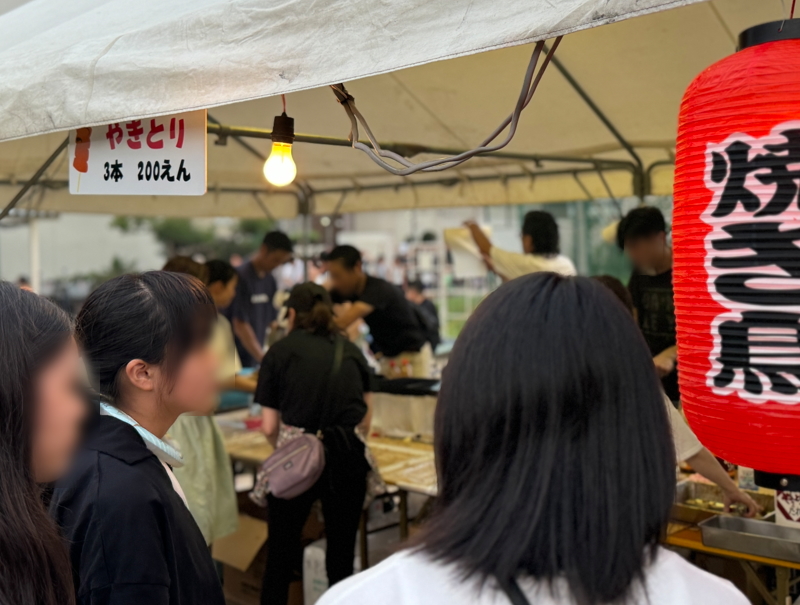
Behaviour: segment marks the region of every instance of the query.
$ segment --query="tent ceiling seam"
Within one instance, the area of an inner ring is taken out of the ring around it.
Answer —
[[[394,73],[390,73],[389,76],[436,122],[439,124],[441,128],[451,136],[460,144],[466,146],[470,145],[452,129],[425,103],[413,92],[411,88],[407,85]]]

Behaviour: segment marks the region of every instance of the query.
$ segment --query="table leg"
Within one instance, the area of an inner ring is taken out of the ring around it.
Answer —
[[[406,540],[409,534],[408,523],[408,492],[402,489],[398,491],[399,501],[399,511],[400,517],[399,521],[400,529],[400,534],[401,540]]]
[[[781,567],[776,567],[776,585],[777,605],[792,605],[792,600],[790,594],[790,583],[791,573],[790,569]]]
[[[368,540],[367,529],[368,513],[369,509],[368,508],[362,511],[359,525],[359,546],[361,565],[361,570],[365,570],[369,567],[368,548]]]
[[[784,605],[784,602],[772,596],[770,592],[749,562],[740,560],[739,562],[745,573],[751,585],[755,587],[764,600],[769,605]],[[780,596],[780,577],[778,574],[778,593]],[[788,570],[784,568],[776,568],[776,573],[780,570],[786,571],[788,574]]]

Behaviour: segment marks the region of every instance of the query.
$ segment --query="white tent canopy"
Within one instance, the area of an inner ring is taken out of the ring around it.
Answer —
[[[526,42],[570,32],[555,54],[560,63],[549,68],[508,150],[521,155],[515,158],[477,158],[454,171],[403,179],[386,174],[358,150],[296,143],[297,180],[316,192],[310,211],[322,213],[438,206],[551,202],[642,193],[632,170],[654,165],[647,191],[666,195],[672,190],[669,162],[674,146],[677,112],[683,90],[699,71],[735,50],[735,35],[748,26],[782,17],[780,0],[718,0],[697,4],[692,0],[518,0],[397,0],[393,2],[288,0],[281,2],[199,0],[162,2],[32,0],[0,17],[0,140],[27,136],[0,144],[0,186],[0,207],[65,138],[62,130],[204,107],[222,124],[270,129],[273,116],[280,112],[280,100],[268,97],[287,92],[287,109],[300,133],[345,138],[350,124],[326,84],[345,81],[379,140],[458,149],[474,147],[512,110],[532,48]],[[261,174],[261,160],[229,138],[227,146],[209,145],[209,194],[200,198],[142,198],[71,196],[65,191],[66,157],[57,160],[25,203],[44,210],[178,216],[263,216],[265,207],[277,218],[296,215],[298,199],[290,192],[270,193]],[[253,150],[268,155],[268,140],[248,139]],[[597,171],[587,159],[626,162]],[[575,157],[575,162],[551,162],[549,156]],[[609,120],[610,128],[587,103],[587,99]]]

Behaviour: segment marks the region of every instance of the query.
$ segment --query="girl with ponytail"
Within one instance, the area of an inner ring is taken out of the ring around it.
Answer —
[[[311,489],[297,497],[289,500],[266,495],[270,533],[270,550],[261,595],[262,605],[285,605],[294,564],[301,556],[301,531],[315,500],[321,499],[326,524],[327,546],[326,566],[330,586],[351,575],[356,535],[367,486],[367,474],[370,468],[365,455],[365,445],[355,429],[368,430],[370,415],[367,403],[371,376],[365,359],[357,347],[341,336],[334,322],[331,298],[325,289],[311,282],[294,287],[287,302],[289,334],[269,349],[261,366],[255,400],[263,406],[263,429],[272,444],[279,446],[300,432],[321,433],[325,451],[325,468],[321,477]]]
[[[76,333],[91,379],[101,397],[82,448],[70,472],[56,486],[50,508],[69,544],[78,605],[224,605],[225,601],[205,540],[190,512],[172,469],[183,464],[181,453],[165,439],[165,433],[183,413],[205,414],[213,410],[217,400],[216,360],[208,345],[217,310],[205,286],[193,276],[162,271],[120,276],[103,284],[88,297],[76,319]]]

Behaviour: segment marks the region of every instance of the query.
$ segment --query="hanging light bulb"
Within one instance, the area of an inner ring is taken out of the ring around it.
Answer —
[[[272,133],[273,143],[271,153],[264,165],[263,173],[268,182],[275,186],[282,187],[291,183],[295,178],[297,170],[296,165],[292,157],[292,144],[294,140],[294,120],[284,112],[280,115],[275,117]]]

